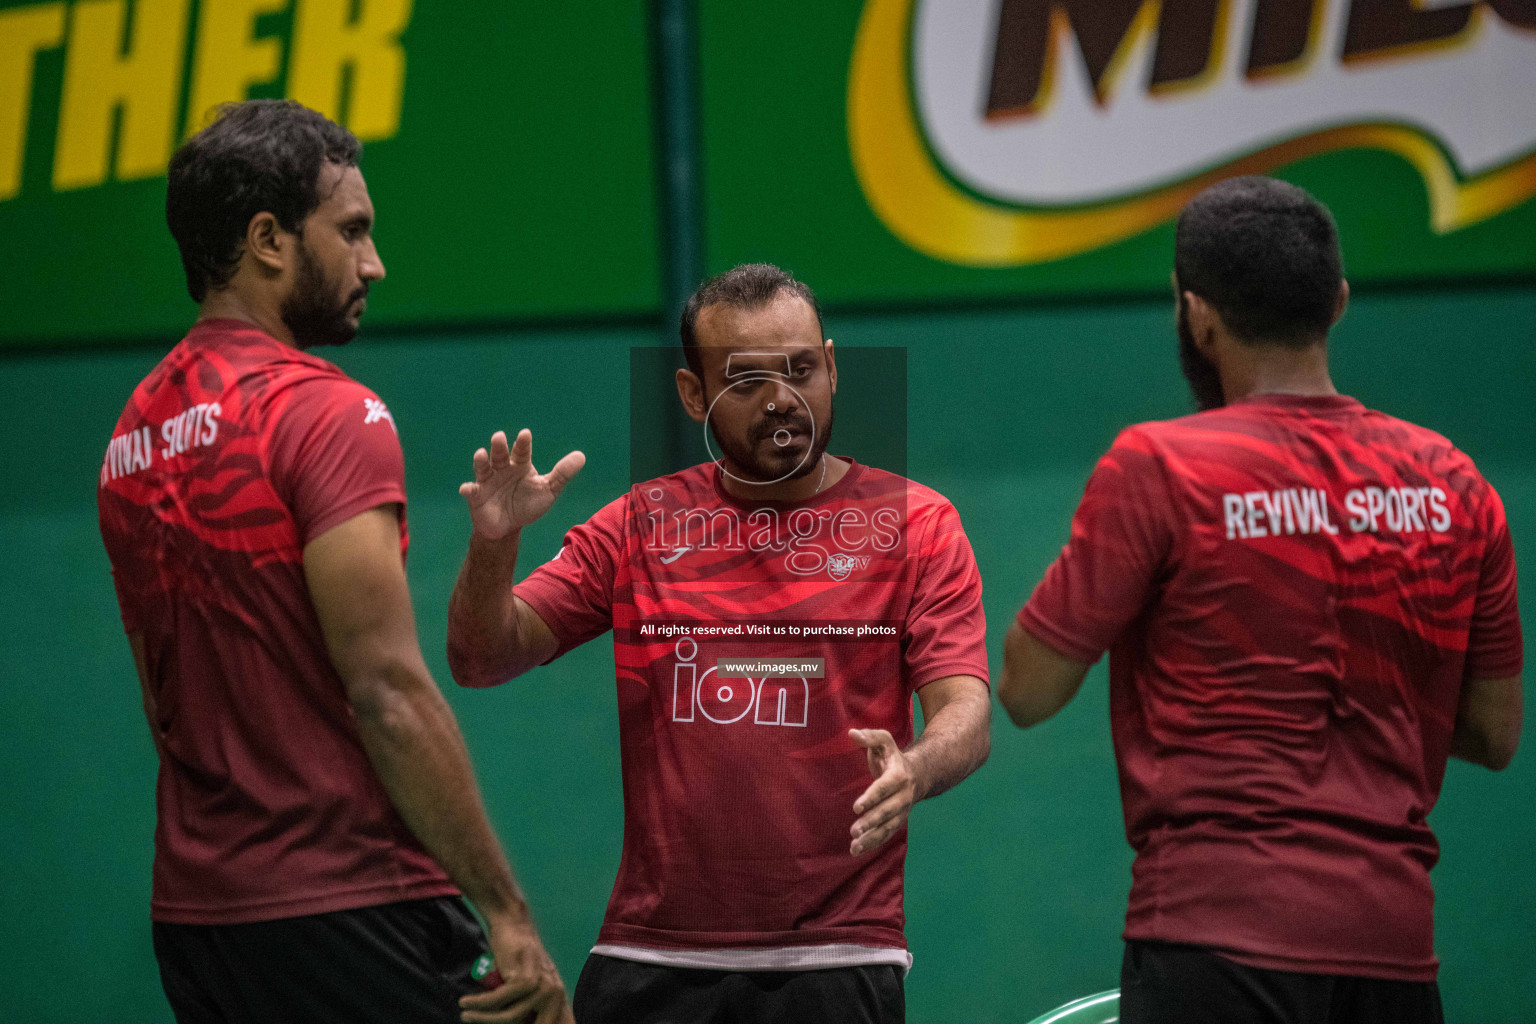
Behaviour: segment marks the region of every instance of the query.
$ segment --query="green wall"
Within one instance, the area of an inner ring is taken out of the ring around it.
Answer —
[[[26,1022],[166,1022],[147,924],[155,765],[95,523],[94,492],[102,451],[123,400],[162,349],[13,354],[0,361],[0,527],[7,542],[0,551],[0,862],[6,866],[0,922],[0,1020]],[[532,427],[540,466],[576,446],[588,452],[589,465],[525,543],[525,568],[556,550],[564,526],[591,513],[629,483],[628,350],[659,341],[649,329],[365,337],[334,357],[391,403],[407,453],[413,542],[410,564],[424,650],[462,720],[494,819],[513,856],[556,960],[572,986],[601,918],[621,846],[621,812],[611,650],[603,639],[498,691],[457,691],[442,657],[447,599],[468,532],[456,490],[472,451],[494,428]],[[996,718],[992,759],[976,777],[914,813],[907,883],[908,932],[916,963],[907,985],[912,1022],[1024,1021],[1070,998],[1117,985],[1120,923],[1129,877],[1100,666],[1062,716],[1026,734]],[[951,496],[964,518],[984,575],[994,666],[1005,625],[1066,537],[1069,518],[1092,462],[1124,424],[1186,411],[1165,302],[829,317],[828,331],[839,344],[907,347],[909,474]],[[1334,337],[1338,384],[1373,405],[1444,431],[1476,458],[1506,499],[1528,594],[1536,552],[1536,287],[1361,295]],[[1536,884],[1524,856],[1536,843],[1536,760],[1528,750],[1501,776],[1455,764],[1434,817],[1445,851],[1438,871],[1438,939],[1448,1020],[1492,1024],[1528,1016]]]

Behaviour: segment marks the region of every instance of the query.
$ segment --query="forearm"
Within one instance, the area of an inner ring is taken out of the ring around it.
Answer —
[[[510,865],[486,817],[463,739],[446,703],[422,666],[395,666],[380,673],[392,676],[367,689],[374,695],[354,702],[355,719],[366,751],[397,811],[419,841],[486,918],[527,919],[527,907],[513,879]]]
[[[922,734],[904,753],[913,773],[916,801],[933,797],[951,788],[975,771],[986,761],[990,751],[990,702],[984,691],[969,693],[947,703],[926,720]]]
[[[462,685],[480,687],[499,684],[517,674],[523,643],[520,634],[513,583],[521,531],[513,530],[505,537],[491,542],[474,533],[450,601],[447,640],[448,659],[453,678]]]

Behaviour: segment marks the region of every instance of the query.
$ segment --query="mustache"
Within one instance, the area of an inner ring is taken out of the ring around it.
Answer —
[[[814,428],[808,416],[801,414],[790,414],[782,416],[774,415],[765,416],[754,425],[749,434],[749,441],[754,445],[771,437],[781,429],[785,429],[810,436],[814,433]]]
[[[346,301],[345,305],[349,306],[359,300],[367,297],[369,290],[369,286],[364,284],[352,292]]]

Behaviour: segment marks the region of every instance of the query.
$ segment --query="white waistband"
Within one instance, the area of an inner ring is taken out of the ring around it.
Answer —
[[[904,976],[911,968],[912,956],[906,949],[852,944],[833,944],[764,948],[696,949],[667,949],[626,945],[598,944],[591,949],[592,954],[667,966],[732,971],[797,971],[886,964],[902,967]]]

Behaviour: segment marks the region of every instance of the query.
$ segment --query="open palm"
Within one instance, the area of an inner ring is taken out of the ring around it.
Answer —
[[[482,448],[474,452],[473,463],[475,480],[461,485],[459,492],[467,500],[476,534],[488,540],[497,540],[538,520],[550,507],[566,485],[585,464],[585,455],[575,450],[559,460],[547,474],[538,474],[533,468],[531,431],[525,428],[519,432],[510,449],[505,433],[500,430],[493,434],[489,450]]]

